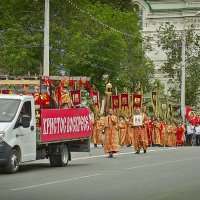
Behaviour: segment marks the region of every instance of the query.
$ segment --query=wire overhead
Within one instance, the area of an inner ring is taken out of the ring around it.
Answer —
[[[73,3],[69,0],[68,1],[69,3],[78,10],[83,13],[85,13],[92,19],[103,26],[112,30],[128,37],[134,38],[135,36],[121,31],[117,29],[110,26],[109,26],[103,22],[96,18],[92,15],[91,16],[90,12],[84,10],[79,7]]]

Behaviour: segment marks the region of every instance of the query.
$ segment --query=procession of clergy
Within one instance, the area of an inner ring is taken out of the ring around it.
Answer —
[[[113,114],[113,110],[109,109],[109,114],[102,119],[100,119],[100,116],[95,116],[93,123],[93,137],[92,135],[94,146],[101,145],[103,146],[106,154],[108,154],[108,158],[112,158],[114,153],[119,152],[119,148],[125,145],[129,147],[133,145],[135,153],[139,155],[141,148],[144,153],[148,152],[147,151],[148,146],[165,146],[170,147],[181,146],[185,145],[185,129],[182,123],[178,124],[172,123],[165,123],[158,118],[154,119],[149,118],[148,116],[141,112],[139,107],[137,107],[133,116],[127,117],[120,116],[119,119]]]

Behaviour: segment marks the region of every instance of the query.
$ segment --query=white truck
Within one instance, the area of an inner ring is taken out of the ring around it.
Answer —
[[[32,95],[16,94],[0,94],[0,167],[3,167],[6,173],[15,173],[18,171],[20,163],[42,159],[49,159],[51,167],[61,167],[67,165],[69,160],[71,160],[71,152],[90,152],[90,138],[92,130],[90,115],[90,108],[53,108],[49,107],[44,109],[40,107],[40,112],[39,119],[37,119],[36,114],[35,100]],[[0,85],[8,83],[7,80],[0,81]],[[23,84],[23,81],[12,81],[16,84]],[[37,120],[40,122],[38,127]],[[11,80],[8,85],[12,84]]]

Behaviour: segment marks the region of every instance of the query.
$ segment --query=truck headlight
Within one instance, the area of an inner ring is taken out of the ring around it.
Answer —
[[[0,141],[3,141],[5,134],[5,132],[0,131]]]

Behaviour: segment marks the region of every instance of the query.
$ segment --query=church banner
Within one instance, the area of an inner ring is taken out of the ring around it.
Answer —
[[[132,99],[133,97],[133,108],[138,107],[140,107],[141,109],[142,103],[142,95],[140,94],[133,94]]]
[[[75,105],[81,104],[81,90],[77,90],[69,92],[71,93],[71,96],[73,104],[73,105],[77,106]]]
[[[129,101],[128,94],[126,93],[122,94],[121,95],[121,107],[128,107],[129,105]]]
[[[92,91],[93,103],[94,106],[99,106],[99,92],[97,91]]]
[[[114,109],[119,109],[119,95],[113,95],[111,96],[112,102],[112,109],[113,109],[116,110]]]

